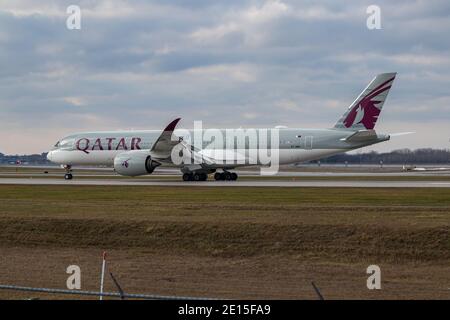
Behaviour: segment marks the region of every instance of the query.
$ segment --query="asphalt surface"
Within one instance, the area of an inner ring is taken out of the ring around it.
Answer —
[[[48,178],[44,179],[40,178],[0,178],[0,184],[29,185],[89,185],[112,186],[186,186],[193,187],[197,186],[206,187],[292,187],[344,187],[369,188],[373,187],[384,188],[441,188],[450,188],[450,182],[422,181],[285,181],[263,180],[245,181],[247,180],[229,181],[213,181],[195,182],[173,181],[165,181],[138,179],[74,179],[69,181],[65,180],[62,178]]]

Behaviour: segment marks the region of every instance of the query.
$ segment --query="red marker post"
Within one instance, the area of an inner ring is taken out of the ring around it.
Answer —
[[[107,251],[103,252],[103,256],[102,269],[101,275],[100,292],[100,300],[103,300],[103,295],[104,279],[106,268],[106,252]]]

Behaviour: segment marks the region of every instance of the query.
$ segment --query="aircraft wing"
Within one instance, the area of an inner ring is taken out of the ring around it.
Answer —
[[[233,168],[244,165],[249,163],[248,158],[234,150],[228,150],[200,149],[196,148],[192,145],[180,139],[178,140],[172,140],[172,135],[176,126],[181,118],[177,118],[170,123],[163,131],[150,150],[152,157],[159,161],[166,162],[172,162],[171,156],[174,146],[180,149],[182,155],[183,167],[190,171],[202,169]]]
[[[235,150],[226,150],[204,149],[201,150],[181,140],[180,146],[183,151],[183,159],[184,167],[191,171],[202,169],[233,168],[245,165],[249,163],[249,158]]]

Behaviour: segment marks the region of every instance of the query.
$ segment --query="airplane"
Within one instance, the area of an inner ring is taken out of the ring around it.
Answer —
[[[72,167],[76,165],[95,165],[112,166],[117,173],[124,176],[137,176],[150,174],[160,166],[172,166],[180,169],[184,181],[206,181],[209,174],[214,174],[214,180],[236,180],[239,176],[230,170],[249,165],[265,166],[270,165],[259,157],[249,156],[265,151],[278,157],[270,159],[280,164],[290,164],[315,160],[390,140],[392,135],[377,133],[374,128],[388,94],[396,76],[396,72],[378,74],[358,96],[332,128],[318,129],[286,128],[251,129],[258,138],[255,145],[244,139],[237,142],[234,138],[202,141],[200,146],[189,142],[191,137],[197,134],[203,135],[212,129],[190,130],[175,129],[181,118],[174,119],[163,131],[152,130],[130,131],[85,132],[67,136],[57,142],[47,155],[48,160],[65,168],[65,179],[72,179]],[[226,129],[214,129],[216,133],[226,135]],[[269,138],[264,138],[265,133],[277,139],[268,143]],[[184,161],[174,161],[174,154],[178,154]]]

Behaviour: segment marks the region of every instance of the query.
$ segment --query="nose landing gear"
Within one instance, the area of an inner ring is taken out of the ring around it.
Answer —
[[[63,168],[64,168],[66,172],[64,176],[65,181],[66,180],[70,180],[73,179],[73,176],[71,172],[72,172],[71,167],[70,165],[64,165]]]
[[[71,180],[73,177],[74,176],[70,173],[66,173],[64,177],[65,180]]]

